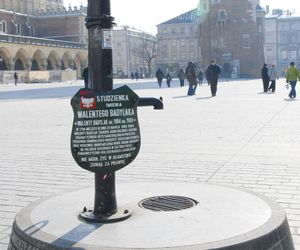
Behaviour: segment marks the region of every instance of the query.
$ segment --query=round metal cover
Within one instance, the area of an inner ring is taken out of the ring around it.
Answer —
[[[199,203],[195,200],[187,197],[179,196],[173,196],[169,195],[171,196],[157,196],[144,199],[138,203],[140,207],[154,211],[176,211],[190,208],[195,206]]]

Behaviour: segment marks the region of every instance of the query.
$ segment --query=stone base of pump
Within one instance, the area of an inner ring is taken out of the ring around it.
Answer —
[[[123,208],[130,208],[132,213],[129,218],[120,222],[110,223],[88,223],[81,220],[79,215],[83,207],[93,203],[94,190],[89,188],[55,195],[36,202],[25,208],[17,215],[14,223],[10,241],[9,249],[27,250],[32,249],[38,250],[65,249],[84,249],[88,250],[97,249],[113,250],[156,249],[196,250],[207,249],[238,250],[253,249],[257,250],[278,249],[293,250],[294,248],[287,220],[283,209],[272,201],[258,194],[240,189],[216,185],[177,182],[153,183],[142,183],[118,184],[116,191],[118,207]]]

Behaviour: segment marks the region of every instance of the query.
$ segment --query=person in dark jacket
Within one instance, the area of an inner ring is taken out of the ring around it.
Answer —
[[[168,86],[170,89],[170,84],[172,80],[172,78],[169,72],[168,72],[166,76],[167,87]]]
[[[220,74],[221,74],[221,68],[217,65],[215,60],[212,60],[211,63],[211,65],[209,65],[206,71],[206,77],[209,84],[210,85],[211,93],[213,97],[216,96],[217,90],[218,79]]]
[[[203,79],[203,72],[201,68],[198,73],[198,77],[199,85],[202,85]]]
[[[88,86],[88,67],[87,67],[85,68],[84,69],[82,73],[82,77],[84,81],[84,85],[86,89]]]
[[[158,70],[156,72],[156,76],[158,83],[159,87],[161,87],[163,76],[164,78],[164,74],[160,68],[158,68]]]
[[[185,74],[183,69],[181,68],[178,74],[178,77],[180,82],[180,86],[183,87],[184,85]]]
[[[17,86],[18,78],[18,76],[16,72],[14,73],[15,85],[16,86]]]
[[[197,86],[197,81],[196,66],[193,62],[189,62],[185,72],[186,77],[189,83],[188,95],[195,95],[195,93]]]
[[[139,78],[139,74],[137,70],[134,75],[136,80],[137,82]]]
[[[262,70],[261,68],[261,73],[263,84],[263,90],[265,93],[268,92],[269,83],[270,79],[268,73],[268,71],[267,64],[264,64]]]

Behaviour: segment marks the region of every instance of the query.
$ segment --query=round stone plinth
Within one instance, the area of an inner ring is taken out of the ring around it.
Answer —
[[[283,209],[270,200],[258,194],[239,189],[216,185],[171,182],[167,183],[141,183],[119,184],[116,191],[118,206],[132,209],[131,217],[123,221],[109,224],[93,223],[87,223],[80,220],[79,214],[84,206],[93,206],[94,189],[79,190],[49,197],[36,202],[22,210],[16,217],[12,231],[9,249],[43,249],[47,250],[56,249],[103,249],[108,250],[161,249],[196,250],[207,249],[238,250],[253,249],[257,250],[274,249],[281,249],[290,250],[294,249],[287,220]],[[196,205],[185,209],[173,211],[155,211],[139,206],[140,201],[155,196],[170,196],[187,197],[196,201]]]

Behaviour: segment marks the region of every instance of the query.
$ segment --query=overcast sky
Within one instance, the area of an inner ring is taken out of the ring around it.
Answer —
[[[111,13],[114,18],[115,16],[115,21],[119,26],[126,25],[154,34],[156,34],[156,25],[161,23],[197,7],[199,0],[110,0],[111,6]],[[288,8],[291,10],[295,9],[298,15],[300,13],[300,0],[261,0],[261,6],[264,7],[269,4],[271,9],[280,8],[284,10]],[[87,4],[87,0],[64,0],[65,6],[79,6],[81,3],[86,6]]]

